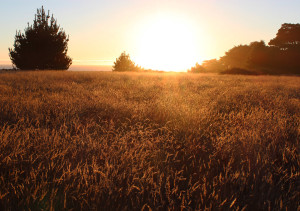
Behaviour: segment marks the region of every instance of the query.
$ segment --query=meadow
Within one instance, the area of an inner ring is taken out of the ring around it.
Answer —
[[[175,73],[123,73],[101,72],[28,72],[0,73],[0,210],[169,210],[300,210],[299,136],[300,130],[300,78],[289,76],[246,76]]]

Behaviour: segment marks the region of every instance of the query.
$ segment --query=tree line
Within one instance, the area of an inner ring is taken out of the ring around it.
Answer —
[[[196,73],[201,72],[215,72],[247,74],[300,74],[300,24],[292,24],[284,23],[280,28],[274,39],[270,40],[268,44],[263,41],[256,41],[246,45],[238,45],[229,50],[219,59],[207,60],[190,68],[188,72]],[[32,25],[28,25],[24,33],[17,31],[13,48],[9,48],[9,55],[15,68],[23,70],[43,70],[48,69],[63,70],[67,70],[72,63],[72,59],[67,54],[69,37],[57,23],[56,19],[45,12],[44,8],[38,9]],[[137,65],[130,59],[130,55],[123,52],[115,61],[112,70],[121,72],[128,71],[153,71],[147,70]]]
[[[224,53],[226,54],[218,60],[216,59],[204,61],[201,65],[197,64],[188,71],[191,72],[216,72],[248,74],[300,74],[300,24],[292,24],[284,23],[278,31],[275,38],[269,41],[268,45],[263,41],[256,41],[252,42],[248,45],[239,45],[232,48],[228,51]]]
[[[300,24],[292,24],[284,23],[280,28],[275,38],[269,41],[268,45],[263,41],[256,41],[252,42],[248,45],[239,45],[234,47],[228,51],[219,59],[206,60],[201,63],[203,64],[196,63],[196,65],[188,70],[188,72],[197,73],[211,72],[235,74],[245,74],[249,75],[266,74],[300,74]],[[131,60],[129,55],[124,52],[116,60],[113,67],[113,71],[145,71],[143,68],[136,66],[132,60]]]

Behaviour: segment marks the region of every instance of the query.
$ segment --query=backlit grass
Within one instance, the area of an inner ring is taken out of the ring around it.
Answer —
[[[239,76],[179,74],[84,72],[18,72],[0,74],[0,210],[32,209],[57,210],[68,209],[83,210],[195,210],[227,210],[299,210],[299,183],[300,81],[300,77],[254,76]]]

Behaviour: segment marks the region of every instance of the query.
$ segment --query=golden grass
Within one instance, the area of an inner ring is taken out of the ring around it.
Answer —
[[[0,210],[11,210],[27,209],[36,210],[61,210],[65,209],[86,210],[183,210],[299,210],[299,180],[300,86],[300,77],[254,76],[231,76],[180,74],[77,72],[18,72],[12,74],[4,73],[0,75]]]

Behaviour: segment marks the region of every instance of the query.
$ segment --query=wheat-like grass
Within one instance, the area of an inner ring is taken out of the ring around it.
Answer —
[[[0,74],[0,210],[7,210],[70,210],[200,210],[299,210],[299,185],[300,81],[299,77],[271,76],[232,76],[183,74],[68,72],[19,72],[12,74]]]

